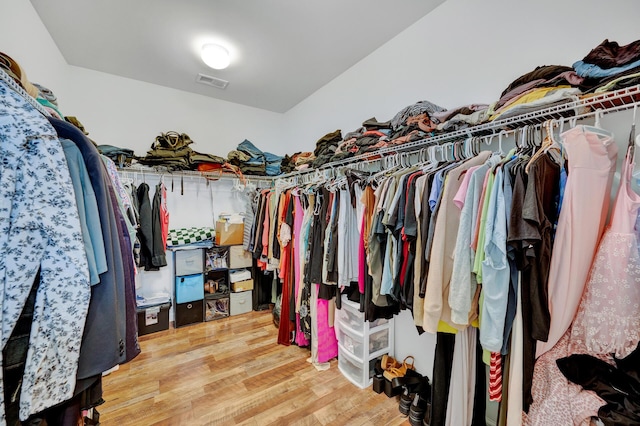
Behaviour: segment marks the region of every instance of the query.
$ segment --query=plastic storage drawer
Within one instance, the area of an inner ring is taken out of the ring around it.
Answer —
[[[361,360],[365,358],[364,336],[355,332],[347,327],[340,320],[338,328],[338,341],[342,344],[343,348],[356,357]],[[382,350],[388,351],[389,345],[389,328],[386,327],[382,329],[373,331],[369,334],[368,342],[369,348],[368,352],[370,356],[375,353]]]
[[[360,333],[364,331],[365,322],[364,317],[364,313],[358,311],[358,305],[343,298],[341,310],[337,310],[339,318],[350,328]],[[380,318],[369,323],[369,327],[371,328],[386,324],[390,321],[386,320],[388,319]]]
[[[252,291],[245,291],[241,292],[235,292],[230,294],[230,315],[237,315],[249,312],[252,310]]]
[[[204,257],[202,249],[193,249],[191,250],[179,250],[175,252],[175,276],[190,275],[204,272]]]
[[[364,336],[360,334],[356,333],[348,328],[340,321],[337,330],[337,337],[338,341],[344,350],[348,352],[359,359],[359,360],[363,360],[364,354]]]
[[[204,298],[204,275],[202,273],[186,276],[176,276],[175,279],[176,303],[180,304],[200,300]]]
[[[374,374],[375,358],[367,362],[363,363],[354,359],[346,353],[344,348],[339,343],[338,368],[345,377],[358,387],[363,388],[370,386]]]

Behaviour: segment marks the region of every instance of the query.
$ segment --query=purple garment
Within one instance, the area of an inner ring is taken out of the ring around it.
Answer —
[[[138,355],[141,351],[138,341],[137,309],[136,300],[134,263],[131,242],[125,218],[123,217],[119,208],[114,187],[109,187],[110,198],[114,206],[114,212],[116,216],[116,225],[119,233],[122,237],[118,240],[122,254],[122,261],[124,273],[125,305],[126,318],[125,351],[125,362],[129,362]]]

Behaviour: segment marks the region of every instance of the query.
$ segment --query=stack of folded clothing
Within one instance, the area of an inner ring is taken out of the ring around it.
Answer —
[[[389,135],[391,132],[390,121],[384,122],[380,122],[374,117],[362,122],[362,127],[352,132],[347,133],[342,141],[336,148],[336,150],[330,161],[337,161],[357,155],[373,151],[381,142],[385,143],[389,141]]]
[[[341,130],[337,130],[327,134],[321,138],[316,143],[316,147],[314,151],[315,159],[311,164],[312,167],[316,168],[331,161],[331,159],[335,153],[337,147],[342,140]]]
[[[134,157],[134,151],[130,149],[117,147],[110,145],[99,145],[97,147],[100,153],[106,156],[112,160],[119,168],[130,166]]]
[[[436,127],[440,131],[448,132],[465,129],[472,126],[486,122],[489,116],[489,105],[485,104],[471,104],[441,112],[437,112],[433,114],[433,117],[440,122]]]
[[[202,154],[194,151],[188,146],[193,143],[189,136],[184,133],[180,134],[176,132],[168,132],[157,136],[146,156],[137,158],[140,163],[150,166],[160,166],[170,170],[190,170],[197,169],[200,164],[225,164],[225,159],[211,154]]]
[[[584,79],[580,76],[570,67],[559,65],[544,65],[536,68],[532,71],[521,76],[512,82],[503,92],[499,100],[489,108],[489,120],[502,119],[569,102],[576,100],[581,91],[576,87],[583,83]]]
[[[382,140],[377,144],[369,147],[367,151],[372,151],[389,146],[394,146],[427,138],[433,136],[437,133],[437,126],[440,122],[435,116],[436,113],[446,111],[442,107],[425,100],[417,102],[404,108],[398,112],[390,122],[390,126],[391,130],[388,137],[388,141]]]
[[[310,167],[309,166],[315,159],[315,155],[311,152],[298,152],[291,155],[292,156],[286,155],[283,159],[281,165],[281,173],[288,173],[299,170],[303,170]]]
[[[242,143],[239,144],[236,150],[232,151],[228,154],[228,162],[240,168],[241,172],[249,175],[276,176],[281,173],[281,163],[284,158],[268,152],[264,152],[259,149],[250,141],[245,139]]]
[[[635,85],[640,84],[640,39],[624,46],[620,46],[617,42],[605,39],[602,43],[593,49],[581,60],[573,64],[576,73],[585,79],[582,87],[585,92],[599,93],[607,91],[612,91]]]
[[[56,95],[49,89],[37,83],[32,83],[38,90],[38,94],[36,100],[44,107],[55,117],[64,120],[65,118],[59,109]]]

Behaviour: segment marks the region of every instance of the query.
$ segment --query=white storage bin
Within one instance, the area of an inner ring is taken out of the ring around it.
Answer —
[[[252,310],[252,291],[245,291],[241,292],[234,292],[230,293],[230,316],[237,315],[249,312]]]
[[[229,278],[231,283],[233,283],[241,281],[249,280],[252,278],[251,273],[249,270],[245,269],[241,269],[239,270],[235,270],[229,271]]]
[[[175,251],[175,275],[178,276],[195,274],[204,272],[204,258],[203,249],[193,249],[191,250],[179,250]]]
[[[248,268],[252,267],[252,256],[250,252],[244,250],[243,246],[230,246],[228,254],[229,264],[229,268],[233,269],[238,268]]]

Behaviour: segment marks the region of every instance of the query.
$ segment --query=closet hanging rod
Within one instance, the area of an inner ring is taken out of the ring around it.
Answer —
[[[241,177],[232,173],[203,172],[188,170],[181,170],[169,171],[137,168],[133,167],[126,167],[122,168],[118,167],[117,169],[119,173],[141,174],[153,176],[179,177],[181,176],[196,177],[205,179],[210,177],[212,180],[236,180],[241,179]],[[259,182],[261,181],[270,186],[275,179],[275,177],[265,176],[243,175],[244,179],[254,182]]]
[[[379,156],[401,152],[412,151],[432,145],[466,139],[470,137],[484,137],[499,133],[500,130],[513,130],[524,125],[536,125],[552,119],[583,119],[595,115],[595,111],[599,110],[604,114],[629,109],[640,104],[640,84],[615,91],[602,93],[551,107],[512,117],[501,119],[460,130],[439,135],[433,137],[386,148],[382,148],[376,151],[325,164],[318,168],[292,172],[278,176],[276,179],[280,179],[300,175],[304,175],[319,170],[345,165],[356,162],[375,159]]]

